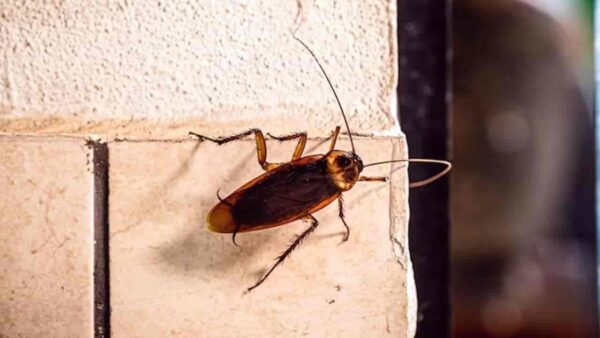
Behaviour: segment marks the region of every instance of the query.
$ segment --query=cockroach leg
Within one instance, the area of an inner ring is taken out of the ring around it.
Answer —
[[[267,155],[267,151],[265,139],[263,134],[260,129],[253,128],[238,134],[227,137],[212,138],[192,132],[189,132],[189,135],[197,137],[200,141],[207,140],[219,144],[219,145],[243,138],[254,132],[256,144],[257,150],[257,157],[259,165],[266,171],[272,170],[280,165],[279,163],[270,163],[266,162]]]
[[[253,128],[237,134],[230,136],[225,137],[213,138],[192,132],[187,133],[191,136],[196,136],[200,141],[207,140],[216,143],[220,145],[243,138],[253,133],[260,133],[262,136],[262,132],[259,129]]]
[[[273,136],[272,134],[268,133],[266,134],[270,137],[281,142],[284,141],[299,138],[297,145],[292,156],[292,160],[296,160],[300,158],[303,152],[306,145],[307,139],[307,133],[305,132],[299,132],[301,133],[296,133],[288,135],[282,136]]]
[[[350,229],[347,224],[345,220],[344,212],[343,199],[341,193],[338,199],[339,212],[339,216],[343,223],[346,229],[346,232],[343,239],[342,238],[342,243],[347,241],[349,237],[350,231]]]
[[[261,166],[265,171],[269,171],[278,167],[283,163],[274,163],[266,162]]]
[[[307,229],[300,235],[296,239],[280,256],[276,258],[276,262],[270,269],[256,284],[249,288],[248,289],[248,293],[263,283],[275,269],[277,267],[297,248],[302,242],[305,239],[315,230],[319,223],[311,214],[305,217],[311,221],[311,226]]]
[[[360,177],[359,177],[358,181],[371,182],[388,182],[390,178],[386,177],[370,177],[362,176]]]
[[[333,132],[331,137],[331,141],[329,151],[335,150],[334,149],[335,145],[338,138],[339,133],[341,128],[340,126],[336,126],[335,130]]]

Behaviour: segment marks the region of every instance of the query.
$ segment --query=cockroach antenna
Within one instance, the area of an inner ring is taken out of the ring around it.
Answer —
[[[429,178],[423,180],[409,183],[409,187],[414,188],[426,185],[434,181],[448,173],[451,170],[452,166],[450,162],[441,160],[425,159],[404,159],[400,160],[395,160],[372,163],[364,166],[365,167],[389,163],[403,162],[422,163],[429,163],[442,164],[446,166],[444,170],[437,174]],[[318,59],[312,50],[300,39],[295,34],[297,29],[292,32],[292,37],[306,48],[318,65],[329,85],[334,95],[343,117],[350,141],[352,149],[352,153],[355,154],[355,149],[352,137],[352,135],[347,118],[335,89],[326,72]]]
[[[318,65],[329,85],[332,90],[343,117],[350,141],[352,149],[352,153],[355,153],[355,149],[352,137],[352,135],[347,118],[339,98],[336,92],[332,83],[323,67],[314,53],[305,43],[296,36],[295,31],[291,33],[293,38],[304,46],[312,56]]]
[[[392,160],[377,162],[372,163],[364,165],[364,168],[371,166],[381,165],[382,164],[402,162],[422,163],[426,163],[441,164],[446,166],[446,168],[437,174],[426,179],[409,183],[409,188],[415,188],[419,187],[424,186],[444,176],[451,170],[452,166],[450,162],[442,160],[428,159],[401,159],[397,160]]]

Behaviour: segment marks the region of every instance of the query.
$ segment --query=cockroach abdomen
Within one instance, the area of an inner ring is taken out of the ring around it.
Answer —
[[[219,202],[208,214],[206,220],[208,228],[211,231],[219,233],[233,233],[236,227],[236,223],[233,217],[232,208],[231,206],[223,202]]]

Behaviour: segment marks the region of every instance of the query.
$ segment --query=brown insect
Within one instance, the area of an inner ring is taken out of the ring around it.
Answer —
[[[446,174],[452,166],[447,161],[423,159],[412,159],[383,161],[364,165],[360,157],[356,154],[351,130],[337,94],[325,71],[315,55],[306,44],[294,36],[310,53],[319,66],[333,92],[342,114],[352,148],[351,152],[334,149],[340,130],[338,125],[332,133],[329,151],[325,154],[302,157],[308,135],[304,132],[278,137],[266,134],[270,137],[279,141],[298,139],[291,161],[283,163],[270,163],[266,161],[267,152],[265,138],[261,130],[253,129],[228,137],[212,138],[189,132],[200,140],[208,140],[221,145],[254,134],[259,164],[266,172],[245,184],[224,199],[217,195],[220,202],[209,211],[206,220],[210,231],[221,233],[232,233],[232,241],[237,246],[235,239],[237,233],[255,231],[280,226],[301,219],[310,221],[311,225],[277,258],[275,263],[259,281],[247,290],[250,291],[262,284],[266,279],[317,227],[319,223],[312,214],[337,200],[339,209],[339,216],[346,230],[343,241],[348,241],[350,230],[344,218],[342,193],[349,190],[359,181],[370,182],[387,182],[387,177],[372,177],[360,175],[364,168],[377,165],[396,162],[420,162],[444,164],[446,168],[439,173],[427,179],[411,183],[410,187],[421,186],[432,182]]]

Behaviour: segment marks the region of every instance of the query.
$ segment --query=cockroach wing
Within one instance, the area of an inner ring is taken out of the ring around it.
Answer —
[[[341,192],[328,179],[327,164],[323,155],[315,155],[306,157],[287,163],[267,172],[247,183],[216,205],[208,214],[207,221],[209,230],[222,233],[233,233],[238,226],[240,232],[253,231],[282,225],[304,217],[326,206],[337,198]]]

